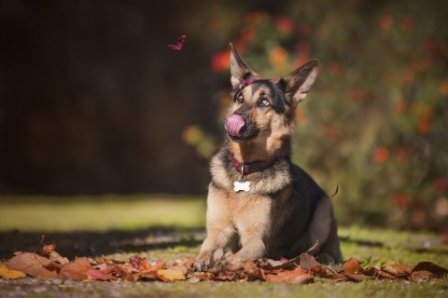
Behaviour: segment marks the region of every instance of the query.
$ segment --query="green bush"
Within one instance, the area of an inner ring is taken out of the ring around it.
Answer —
[[[338,1],[320,0],[307,4],[294,2],[284,7],[284,13],[275,15],[262,11],[250,11],[243,16],[237,29],[236,45],[247,61],[255,70],[266,76],[278,76],[286,74],[312,58],[318,58],[322,65],[319,77],[309,96],[297,111],[297,131],[293,149],[294,160],[313,175],[320,184],[331,194],[338,184],[341,192],[334,198],[338,220],[344,224],[354,223],[376,225],[394,225],[398,227],[441,229],[448,224],[448,129],[448,27],[444,25],[447,6],[444,1],[431,1],[423,6],[414,1],[404,4],[389,2]],[[228,78],[228,48],[224,47],[212,57],[211,68],[222,78]],[[216,93],[221,107],[230,102],[228,84]],[[202,149],[202,156],[209,157],[212,138],[200,132],[208,150]],[[192,143],[200,148],[201,140],[196,138]],[[215,23],[226,17],[217,15]],[[231,12],[226,11],[227,18],[233,19]]]

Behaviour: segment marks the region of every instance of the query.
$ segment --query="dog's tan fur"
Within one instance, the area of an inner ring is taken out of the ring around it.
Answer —
[[[225,145],[211,160],[212,181],[209,186],[206,221],[207,234],[196,262],[197,268],[202,268],[222,260],[232,264],[238,264],[246,260],[264,257],[279,258],[283,256],[293,257],[307,250],[316,243],[311,253],[319,256],[323,262],[341,262],[341,255],[332,205],[328,197],[302,169],[292,164],[289,160],[290,151],[289,146],[294,127],[293,115],[298,102],[303,99],[317,76],[317,61],[295,71],[283,80],[284,89],[278,90],[279,83],[275,82],[263,84],[259,83],[256,88],[251,85],[240,88],[245,77],[259,78],[257,74],[248,68],[235,50],[231,46],[231,81],[235,91],[240,89],[244,104],[236,103],[229,109],[231,114],[243,106],[248,121],[256,124],[259,130],[255,138],[242,141],[228,140]],[[241,179],[241,175],[231,167],[228,154],[233,154],[237,161],[247,163],[274,158],[278,158],[270,167],[248,175],[244,178],[251,183],[249,192],[234,192],[233,182]],[[283,112],[257,106],[260,97],[264,95],[273,97],[275,92],[284,96]]]

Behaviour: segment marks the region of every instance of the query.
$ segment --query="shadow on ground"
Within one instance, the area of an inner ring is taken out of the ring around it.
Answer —
[[[193,247],[200,244],[204,236],[204,230],[199,228],[151,228],[147,229],[135,230],[129,231],[115,230],[100,232],[85,231],[67,232],[48,232],[44,233],[34,232],[22,232],[18,231],[0,232],[0,259],[6,259],[12,257],[15,251],[40,251],[42,247],[41,243],[56,243],[58,252],[62,255],[71,258],[78,256],[96,257],[97,256],[119,253],[136,252],[170,248],[178,246]]]

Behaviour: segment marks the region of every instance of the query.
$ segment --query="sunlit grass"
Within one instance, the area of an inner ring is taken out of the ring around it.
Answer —
[[[93,197],[81,196],[79,197],[29,197],[17,199],[12,197],[0,198],[0,231],[12,230],[29,231],[73,231],[77,230],[92,231],[97,231],[113,229],[127,229],[146,228],[152,226],[167,226],[196,227],[204,225],[205,209],[205,199],[200,197],[188,197],[178,198],[170,196],[97,196]]]
[[[21,231],[56,232],[82,231],[129,230],[159,226],[174,226],[185,228],[204,226],[205,206],[205,197],[142,196],[97,196],[65,197],[28,197],[22,198],[6,197],[0,198],[0,231],[17,230]],[[71,283],[69,287],[60,289],[57,285],[46,284],[49,297],[57,297],[72,291],[82,296],[108,296],[112,288],[123,296],[144,296],[149,292],[155,296],[188,297],[204,296],[215,297],[308,297],[447,297],[448,283],[446,279],[420,284],[415,282],[374,280],[357,283],[337,283],[321,280],[309,285],[275,284],[255,282],[235,283],[178,283],[172,284],[127,282],[119,283]],[[438,246],[438,236],[430,233],[397,231],[390,229],[373,229],[365,227],[353,226],[351,227],[340,227],[339,232],[342,238],[341,246],[345,258],[354,257],[371,266],[389,261],[403,262],[412,266],[421,261],[433,261],[440,265],[448,267],[448,254],[430,250],[423,253],[418,253],[409,248]],[[176,246],[134,251],[118,251],[107,256],[119,260],[127,260],[130,255],[136,254],[152,259],[173,260],[178,258],[195,257],[199,250],[199,246],[185,246],[180,243]],[[187,230],[179,230],[177,238],[189,238]],[[9,283],[0,284],[0,292],[8,290]],[[447,245],[441,245],[437,248],[447,251]]]

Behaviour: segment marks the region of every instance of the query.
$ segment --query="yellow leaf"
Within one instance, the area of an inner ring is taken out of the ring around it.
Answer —
[[[6,265],[2,264],[0,264],[0,277],[7,279],[15,279],[27,277],[25,273],[21,271],[13,270],[9,269]]]
[[[176,281],[185,280],[185,277],[184,273],[176,270],[170,269],[160,269],[156,271],[156,275],[161,281],[168,282]]]

